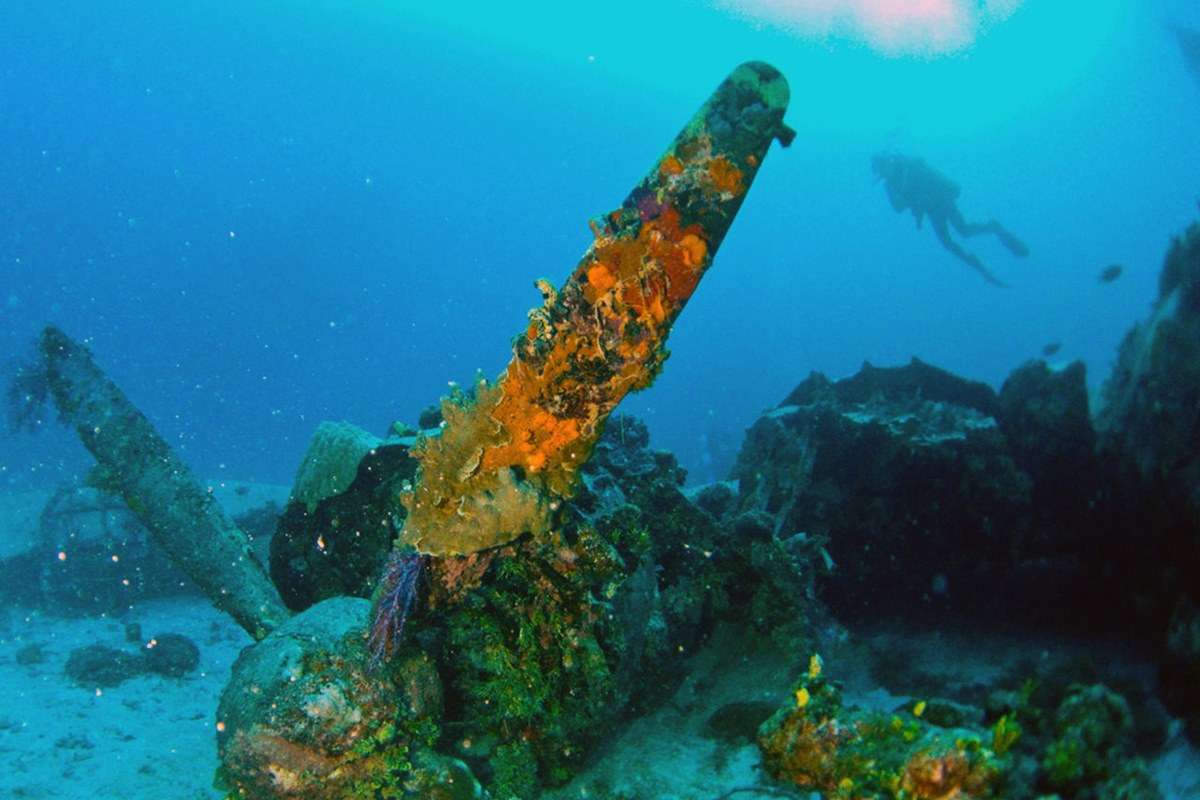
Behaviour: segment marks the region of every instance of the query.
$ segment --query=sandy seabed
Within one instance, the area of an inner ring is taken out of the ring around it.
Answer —
[[[217,763],[215,733],[217,704],[235,658],[251,640],[238,626],[197,595],[139,602],[118,615],[65,618],[29,608],[0,605],[0,798],[40,798],[104,800],[219,800],[224,796],[212,785]],[[715,741],[705,730],[716,709],[733,702],[784,703],[793,675],[809,654],[771,652],[744,639],[735,628],[723,627],[687,662],[687,676],[669,701],[630,723],[599,747],[586,769],[567,786],[545,793],[545,800],[636,798],[640,800],[715,800],[721,796],[753,799],[770,796],[750,789],[767,786],[757,748],[751,741]],[[862,631],[853,636],[834,626],[821,647],[829,668],[844,684],[846,702],[888,711],[912,699],[888,693],[869,675],[869,649],[905,647],[929,661],[921,666],[952,681],[985,678],[1017,660],[1082,656],[1127,660],[1122,670],[1149,687],[1153,680],[1153,666],[1121,652],[1119,645],[1007,636],[958,635],[947,631],[896,630]],[[178,680],[149,673],[113,687],[76,686],[63,671],[71,650],[94,643],[133,650],[163,632],[181,634],[195,642],[200,652],[199,669]],[[1166,800],[1200,799],[1200,753],[1186,741],[1175,721],[1166,747],[1152,765]],[[28,530],[35,522],[33,496],[0,498],[0,531]],[[219,498],[231,513],[286,495],[286,489],[260,487]],[[21,663],[16,655],[30,645],[41,645],[42,659],[37,663]],[[127,641],[127,625],[138,624],[142,640]]]
[[[235,657],[250,639],[238,626],[197,597],[143,602],[120,617],[60,618],[19,608],[0,609],[0,798],[141,798],[169,800],[208,800],[222,797],[212,786],[216,764],[215,711]],[[162,633],[179,633],[192,639],[201,650],[198,670],[178,680],[149,673],[110,688],[74,686],[63,670],[72,649],[95,643],[131,649],[142,645],[126,642],[125,625],[138,622],[146,639]],[[44,661],[26,666],[17,662],[15,653],[30,644],[43,645]]]
[[[2,798],[217,800],[223,796],[211,785],[217,762],[214,731],[217,702],[238,652],[251,641],[241,629],[198,597],[144,602],[121,617],[59,618],[17,608],[0,609],[0,794]],[[714,800],[734,788],[764,785],[757,748],[751,742],[731,745],[714,741],[704,734],[705,722],[716,708],[735,701],[782,702],[794,665],[786,654],[746,650],[737,636],[724,629],[690,661],[689,675],[669,703],[632,722],[599,750],[587,769],[572,784],[547,794],[546,798],[640,798],[664,800]],[[74,686],[63,673],[71,649],[94,643],[133,648],[125,639],[125,625],[138,622],[146,638],[169,631],[190,637],[200,648],[200,668],[180,680],[146,674],[111,688]],[[1200,799],[1200,755],[1176,730],[1153,766],[1166,800]],[[982,646],[932,634],[939,662],[978,674],[1000,661],[1046,644],[997,641]],[[845,676],[848,702],[886,709],[907,701],[875,685],[854,663],[855,647],[843,653],[830,652],[830,666]],[[44,662],[22,666],[15,654],[30,643],[44,646]],[[740,792],[737,797],[767,796]]]

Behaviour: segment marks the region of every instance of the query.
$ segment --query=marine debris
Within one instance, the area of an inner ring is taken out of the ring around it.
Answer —
[[[592,224],[595,240],[560,291],[544,280],[536,282],[544,300],[514,344],[514,358],[496,384],[480,381],[471,394],[453,395],[441,405],[446,427],[438,436],[424,436],[412,450],[420,465],[416,483],[401,499],[410,514],[399,540],[422,554],[455,557],[504,544],[523,533],[547,530],[555,501],[570,496],[577,485],[579,467],[588,459],[610,413],[627,393],[650,386],[666,358],[665,342],[672,324],[703,277],[745,197],[772,140],[790,141],[792,134],[781,122],[789,94],[783,75],[764,63],[739,66],[718,88],[620,208]]]
[[[366,519],[373,543],[380,523],[403,524],[371,602],[327,595],[331,586],[354,586],[354,577],[304,569],[280,575],[295,583],[283,592],[301,604],[320,599],[239,658],[219,710],[220,783],[238,797],[480,797],[475,772],[495,798],[534,798],[542,786],[569,781],[591,748],[625,711],[681,679],[680,662],[696,645],[715,609],[733,605],[722,585],[766,621],[772,599],[786,606],[785,593],[755,573],[779,546],[755,541],[718,553],[719,528],[680,492],[683,474],[672,457],[648,452],[645,427],[622,419],[604,428],[620,398],[651,383],[666,358],[664,343],[672,324],[707,269],[773,140],[793,137],[782,121],[789,93],[782,75],[765,63],[739,66],[722,84],[619,209],[592,223],[594,242],[560,290],[538,280],[544,301],[514,345],[514,358],[497,383],[483,381],[443,402],[441,433],[427,431],[414,443],[383,440],[371,448],[320,445],[322,468],[301,470],[306,488],[293,494],[293,542],[300,543],[304,520]],[[386,552],[330,524],[324,549],[353,548],[357,571]],[[396,697],[397,690],[439,697],[444,682],[448,707]],[[407,643],[400,639],[411,612],[421,622]]]
[[[39,344],[50,392],[64,421],[74,427],[84,445],[98,461],[91,481],[120,496],[179,568],[193,580],[217,608],[231,615],[254,639],[261,639],[290,615],[246,538],[148,421],[101,370],[87,350],[52,325],[43,331]]]
[[[408,513],[396,545],[402,552],[439,557],[463,556],[504,545],[525,533],[540,537],[551,530],[555,511],[578,487],[580,466],[587,461],[611,412],[626,394],[649,386],[667,358],[665,343],[672,324],[706,273],[773,140],[789,143],[795,134],[782,123],[789,95],[785,78],[771,66],[755,61],[738,67],[715,91],[620,208],[591,223],[595,240],[559,291],[546,280],[536,281],[544,304],[530,312],[528,327],[515,339],[513,361],[495,384],[480,380],[469,393],[456,393],[441,404],[445,426],[437,436],[423,436],[411,452],[420,464],[417,478],[400,499]],[[402,622],[386,619],[376,624],[378,647],[389,652]],[[393,598],[378,607],[384,614],[409,605]],[[385,579],[378,596],[390,598],[396,586]]]
[[[413,440],[408,431],[392,430],[382,439],[347,423],[323,423],[317,428],[295,478],[291,496],[270,537],[269,572],[287,607],[298,612],[321,600],[344,595],[369,597],[387,560],[397,527],[406,513],[396,499],[406,482],[411,483],[417,466],[408,453]]]
[[[339,800],[343,798],[474,797],[468,787],[475,781],[463,766],[460,794],[451,794],[452,781],[439,793],[416,791],[417,784],[430,781],[435,768],[421,765],[437,759],[429,750],[438,737],[443,698],[439,676],[427,656],[418,652],[395,659],[389,671],[368,670],[368,655],[363,634],[371,608],[364,599],[344,597],[325,601],[297,615],[239,656],[217,711],[217,740],[221,761],[218,780],[231,792],[230,797]]]

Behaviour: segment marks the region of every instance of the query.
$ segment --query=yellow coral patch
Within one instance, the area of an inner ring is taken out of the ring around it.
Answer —
[[[478,385],[474,402],[462,403],[448,399],[441,408],[447,424],[439,435],[423,437],[412,450],[423,466],[420,482],[400,498],[409,513],[400,539],[421,552],[442,556],[465,555],[502,544],[525,532],[542,533],[549,527],[548,501],[540,490],[517,478],[511,470],[486,467],[487,456],[505,441],[503,429],[492,415],[502,396],[499,386]]]
[[[823,669],[823,661],[819,654],[813,653],[810,658],[807,673],[810,680],[814,680],[820,677]]]

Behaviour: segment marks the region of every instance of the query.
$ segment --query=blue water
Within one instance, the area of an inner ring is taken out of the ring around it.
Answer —
[[[983,29],[974,45],[945,55],[881,52],[849,30],[809,36],[700,3],[519,4],[303,3],[6,2],[0,32],[0,356],[16,356],[48,321],[89,343],[101,364],[201,474],[288,483],[317,422],[343,418],[380,432],[394,419],[411,421],[453,381],[502,370],[527,309],[539,302],[534,278],[563,279],[592,239],[585,221],[616,206],[729,69],[750,57],[772,62],[791,79],[794,147],[772,151],[713,268],[671,335],[672,358],[654,388],[626,402],[648,421],[657,446],[673,449],[697,482],[723,476],[749,423],[814,368],[841,377],[862,363],[905,363],[912,355],[994,385],[1050,341],[1062,341],[1061,359],[1084,358],[1093,385],[1104,379],[1122,334],[1148,310],[1167,239],[1196,217],[1200,183],[1200,90],[1164,22],[1200,23],[1191,3],[1029,1],[1009,19]],[[968,243],[1012,289],[994,290],[891,208],[869,171],[870,154],[886,147],[919,154],[961,183],[966,216],[999,219],[1028,243],[1033,255],[1021,262],[984,238]],[[69,432],[51,429],[32,439],[0,440],[0,489],[52,484],[90,463]],[[1095,276],[1111,262],[1126,267],[1119,282],[1099,285]]]

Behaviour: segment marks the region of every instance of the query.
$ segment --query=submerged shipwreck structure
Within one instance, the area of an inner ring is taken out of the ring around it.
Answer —
[[[619,209],[591,223],[595,241],[561,289],[539,279],[543,301],[514,345],[514,359],[497,383],[482,382],[442,402],[442,426],[398,445],[417,469],[378,475],[369,500],[353,510],[396,538],[391,553],[354,554],[355,571],[316,588],[284,587],[284,596],[308,607],[292,618],[248,543],[143,417],[95,365],[89,353],[56,329],[48,328],[40,341],[47,379],[57,405],[99,462],[95,481],[120,495],[161,545],[208,596],[259,641],[239,658],[218,712],[222,783],[235,794],[250,797],[468,797],[481,791],[466,764],[437,753],[444,717],[458,716],[467,741],[490,742],[485,764],[500,796],[524,796],[542,780],[560,781],[613,713],[617,652],[630,644],[594,595],[614,597],[621,582],[637,572],[650,545],[643,527],[601,533],[570,505],[611,412],[628,392],[649,386],[663,365],[669,329],[707,270],[774,140],[789,144],[794,134],[783,123],[789,92],[782,74],[764,63],[747,63],[723,82]],[[294,492],[305,517],[320,518],[322,504],[358,487],[362,466],[382,448],[355,446],[361,431],[323,429],[302,473],[314,479]],[[407,645],[402,634],[419,595],[444,618],[438,642]],[[373,604],[344,595],[362,587],[364,565],[379,573]],[[517,618],[497,619],[484,609],[503,591]],[[334,554],[354,547],[331,534],[321,540]],[[443,674],[457,681],[451,699],[441,692]],[[446,716],[442,703],[479,704]],[[311,582],[302,567],[292,582]]]
[[[853,798],[1158,798],[1142,757],[1163,742],[1165,724],[1132,689],[1105,686],[1101,675],[1056,672],[1044,664],[941,695],[897,652],[874,656],[889,689],[914,698],[891,711],[858,708],[819,652],[829,607],[845,620],[955,613],[1052,625],[1083,616],[1171,630],[1162,663],[1166,700],[1200,739],[1200,582],[1200,503],[1195,496],[1200,227],[1172,246],[1153,320],[1129,334],[1095,425],[1089,413],[1082,363],[1058,370],[1036,361],[1016,370],[999,392],[919,362],[833,381],[814,373],[750,429],[731,481],[688,494],[674,456],[650,450],[644,424],[612,413],[626,394],[647,387],[663,367],[669,330],[710,266],[773,141],[789,144],[787,83],[769,64],[747,63],[730,73],[619,208],[591,222],[594,241],[562,286],[538,279],[542,300],[515,341],[512,361],[499,379],[456,390],[411,427],[398,423],[383,438],[342,422],[318,426],[271,540],[268,563],[81,345],[53,327],[42,333],[37,377],[98,462],[88,483],[120,498],[181,571],[255,640],[237,659],[214,720],[220,758],[217,783],[232,798],[482,798],[524,800],[546,796],[578,775],[597,744],[627,719],[661,705],[687,678],[684,664],[722,621],[787,658],[787,679],[764,701],[723,704],[704,723],[714,734],[756,743],[765,782],[726,793]],[[639,797],[646,793],[607,786],[586,796]]]

